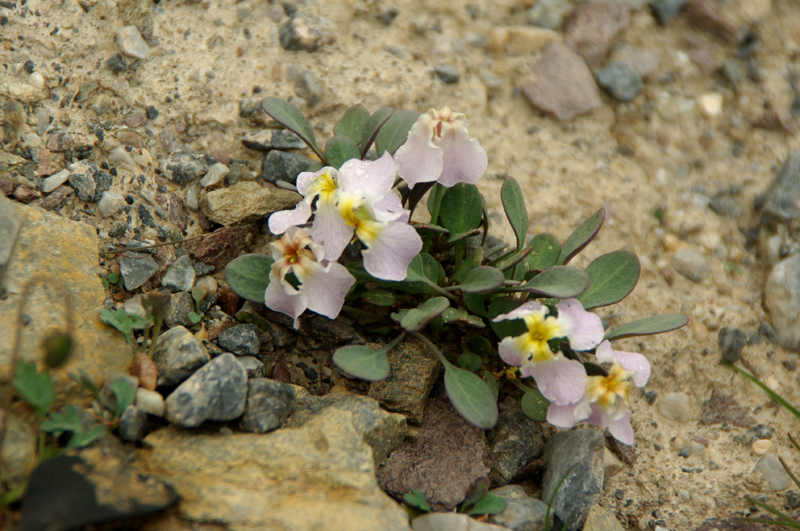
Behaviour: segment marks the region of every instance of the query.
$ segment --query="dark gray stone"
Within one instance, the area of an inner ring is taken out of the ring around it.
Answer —
[[[729,82],[733,90],[738,93],[745,78],[745,70],[741,63],[735,60],[731,59],[723,62],[722,69],[722,73]]]
[[[286,50],[291,51],[304,51],[313,52],[325,45],[335,42],[335,36],[331,34],[325,24],[320,20],[315,17],[304,14],[295,11],[285,23],[281,25],[279,36],[281,46]]]
[[[294,405],[295,397],[294,389],[291,385],[263,378],[248,380],[247,405],[239,426],[243,431],[259,433],[265,433],[279,428],[288,417]]]
[[[269,182],[285,181],[294,184],[299,173],[306,171],[315,161],[302,155],[275,150],[268,153],[264,158],[262,164],[262,171],[260,177]]]
[[[194,324],[188,315],[195,312],[195,302],[190,293],[186,292],[178,292],[171,295],[167,310],[164,317],[164,323],[170,328],[179,326],[192,327]]]
[[[192,375],[195,371],[209,362],[210,358],[207,351],[200,340],[184,327],[177,326],[159,335],[156,345],[156,349],[153,358],[159,372],[158,385],[176,385]]]
[[[562,21],[564,17],[573,7],[570,3],[564,0],[540,0],[526,12],[527,23],[548,29],[555,29],[561,26]]]
[[[124,281],[126,291],[132,291],[140,287],[151,277],[158,271],[159,267],[151,255],[142,253],[130,252],[119,254],[119,259],[120,273]]]
[[[176,388],[165,400],[166,410],[166,418],[171,422],[185,428],[197,427],[206,420],[221,421],[229,421],[241,416],[245,409],[248,388],[246,371],[232,354],[226,353],[213,359]]]
[[[541,455],[544,445],[541,424],[530,419],[520,410],[506,410],[501,413],[495,427],[489,434],[490,446],[495,457],[494,462],[490,475],[493,485],[506,485],[531,461]]]
[[[303,149],[308,146],[297,135],[290,131],[284,130],[261,130],[263,131],[250,132],[246,133],[242,140],[242,144],[246,147],[250,149],[267,152],[272,150]]]
[[[257,109],[255,103],[248,97],[246,96],[240,100],[239,105],[239,116],[242,118],[248,118],[256,113]]]
[[[656,19],[661,26],[665,26],[681,12],[685,7],[688,0],[658,0],[651,3],[650,6]]]
[[[203,176],[207,173],[210,166],[218,162],[216,159],[207,155],[184,148],[179,148],[169,154],[167,158],[161,162],[161,170],[165,177],[178,185],[183,186],[195,179]]]
[[[0,192],[0,292],[2,292],[6,273],[17,242],[21,226],[20,216],[12,202]]]
[[[641,77],[626,64],[622,62],[616,62],[595,73],[595,76],[598,84],[609,92],[615,99],[625,102],[632,100],[644,87]]]
[[[97,166],[90,162],[82,160],[68,166],[70,173],[68,181],[81,201],[92,202],[96,202],[100,200],[102,193],[109,190],[113,182],[113,178],[110,174],[100,171]]]
[[[773,328],[770,324],[766,322],[761,322],[758,329],[758,334],[766,339],[771,343],[776,344],[778,341],[778,336]]]
[[[742,349],[747,343],[748,337],[746,332],[740,328],[722,327],[718,333],[718,340],[722,353],[722,359],[727,362],[732,363],[736,363],[739,359]]]
[[[137,442],[142,440],[148,433],[149,429],[148,425],[147,414],[135,406],[131,405],[125,408],[120,418],[120,423],[118,429],[118,434],[123,441],[132,442]]]
[[[433,67],[435,73],[444,83],[449,84],[453,84],[458,82],[460,78],[460,74],[456,68],[450,65],[444,64],[434,64]]]
[[[125,70],[127,66],[123,57],[121,53],[117,52],[108,58],[106,62],[106,67],[110,70],[115,73],[119,73]]]
[[[246,356],[252,356],[258,353],[260,346],[260,329],[255,324],[243,324],[232,327],[226,330],[221,333],[218,339],[219,345],[229,351],[237,355]]]
[[[796,219],[800,214],[800,151],[793,151],[788,156],[786,161],[775,177],[766,194],[760,213],[760,221],[764,224],[769,224],[786,222]]]
[[[795,351],[800,350],[800,301],[800,254],[794,254],[782,260],[774,266],[767,279],[764,289],[764,304],[769,309],[772,319],[772,326],[777,336],[779,344],[785,349]]]
[[[576,531],[581,528],[591,507],[599,500],[602,492],[603,476],[604,437],[600,432],[588,429],[556,433],[548,440],[544,453],[544,461],[547,468],[542,481],[542,499],[550,500],[560,481],[564,478],[553,502],[556,529],[560,529],[563,523],[573,514],[566,528],[569,531]]]
[[[21,531],[65,531],[87,527],[96,528],[95,524],[143,516],[165,509],[177,501],[178,497],[173,489],[157,477],[143,474],[138,467],[130,465],[128,461],[109,447],[90,446],[82,449],[70,451],[43,462],[32,473],[22,504],[22,518],[17,529]]]
[[[737,200],[733,197],[727,194],[721,194],[710,198],[708,207],[716,213],[722,215],[726,215],[733,218],[738,218],[741,213],[741,208]]]
[[[174,292],[186,291],[190,291],[194,284],[196,276],[196,272],[192,261],[187,254],[177,259],[168,269],[161,281],[161,283],[164,288]]]
[[[509,485],[489,491],[502,498],[506,501],[506,506],[499,514],[490,515],[488,521],[516,531],[542,531],[546,527],[547,505],[541,500],[528,496],[523,487],[516,485]]]
[[[254,356],[239,356],[238,359],[246,371],[249,379],[260,378],[265,378],[265,366],[259,359]]]

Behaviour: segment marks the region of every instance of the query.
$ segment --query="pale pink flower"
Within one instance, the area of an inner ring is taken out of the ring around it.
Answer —
[[[567,299],[555,305],[558,312],[557,317],[548,316],[549,309],[535,301],[527,302],[511,312],[497,316],[493,321],[523,319],[528,330],[520,336],[504,338],[499,347],[499,355],[507,364],[520,367],[520,377],[533,377],[542,395],[553,403],[560,405],[574,404],[579,401],[585,392],[587,375],[582,363],[566,358],[561,352],[553,353],[548,342],[554,339],[567,338],[573,350],[580,351],[589,350],[597,346],[603,339],[603,327],[600,318],[595,314],[585,311],[577,299]]]
[[[469,136],[465,114],[451,111],[447,106],[437,110],[432,109],[421,115],[410,130],[405,143],[396,151],[395,158],[399,174],[412,189],[418,183],[436,181],[447,188],[460,182],[475,184],[485,172],[488,164],[487,154],[477,140]]]
[[[269,274],[270,282],[265,293],[265,305],[271,309],[288,315],[294,319],[293,328],[298,329],[300,315],[307,309],[332,319],[337,317],[343,305],[346,294],[355,282],[355,278],[340,264],[325,260],[323,247],[314,243],[304,230],[296,227],[290,227],[280,240],[272,242],[274,262]]]

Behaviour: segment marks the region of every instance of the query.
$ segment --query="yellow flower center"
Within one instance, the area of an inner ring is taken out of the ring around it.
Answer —
[[[548,341],[555,338],[564,337],[563,328],[556,317],[546,316],[544,308],[540,311],[523,317],[525,323],[529,331],[515,339],[516,345],[519,351],[526,355],[528,359],[536,363],[552,360],[556,357],[549,346]]]
[[[338,187],[329,171],[325,171],[324,173],[317,177],[309,187],[309,195],[314,194],[319,194],[319,200],[324,203],[328,203],[335,199],[335,194]]]
[[[608,411],[612,412],[620,407],[628,404],[631,390],[633,386],[629,380],[633,373],[622,368],[618,363],[614,363],[609,372],[608,376],[593,376],[588,378],[587,387],[587,392],[592,402],[596,402]]]
[[[344,220],[347,225],[354,227],[355,233],[362,242],[368,246],[375,240],[383,228],[383,224],[374,220],[369,211],[360,198],[353,196],[340,197],[338,207],[339,211]]]

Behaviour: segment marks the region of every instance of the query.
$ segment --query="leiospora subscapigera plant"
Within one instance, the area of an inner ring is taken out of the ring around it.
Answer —
[[[294,209],[271,214],[267,227],[279,239],[272,243],[273,255],[247,254],[230,263],[226,271],[227,282],[238,295],[290,316],[296,329],[306,309],[334,319],[344,307],[357,314],[369,305],[391,307],[387,323],[372,330],[395,338],[379,351],[355,344],[337,349],[332,359],[347,376],[375,382],[386,378],[390,370],[387,353],[406,336],[416,337],[435,353],[444,366],[444,385],[454,407],[469,423],[488,430],[496,423],[499,384],[509,380],[524,390],[522,408],[530,417],[567,428],[582,420],[607,428],[618,440],[632,445],[633,434],[629,421],[632,389],[646,384],[651,368],[644,355],[615,350],[610,341],[632,336],[662,333],[686,325],[687,318],[673,313],[635,321],[608,331],[592,309],[617,303],[633,291],[641,272],[637,256],[624,249],[599,256],[584,270],[567,264],[597,236],[606,215],[602,207],[562,242],[547,232],[528,238],[528,218],[522,191],[516,180],[507,177],[501,189],[502,204],[515,236],[515,244],[487,245],[489,219],[486,204],[476,184],[487,168],[487,154],[476,138],[470,138],[466,116],[446,108],[425,112],[380,110],[371,115],[362,105],[351,107],[338,122],[323,151],[318,148],[312,127],[297,109],[278,98],[265,98],[260,104],[272,118],[300,136],[320,158],[319,166],[298,176],[295,189],[302,197]],[[455,327],[464,352],[454,361],[447,359],[434,342],[450,327]],[[430,222],[423,223],[409,221],[426,194]]]

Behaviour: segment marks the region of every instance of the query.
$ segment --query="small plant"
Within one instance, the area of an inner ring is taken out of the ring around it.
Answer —
[[[477,480],[468,493],[458,508],[458,512],[472,516],[499,514],[505,509],[506,503],[504,499],[488,491],[490,484],[490,479],[483,477]],[[413,489],[404,496],[404,500],[409,506],[414,507],[423,512],[430,512],[431,508],[424,496],[418,489]]]
[[[298,175],[296,189],[302,198],[294,209],[275,213],[267,220],[270,231],[280,238],[272,243],[272,256],[249,254],[232,261],[225,270],[228,283],[238,295],[290,316],[296,329],[306,309],[334,319],[343,309],[357,316],[366,313],[349,305],[372,305],[393,308],[388,318],[374,327],[375,333],[398,336],[380,351],[361,346],[346,346],[334,352],[333,361],[346,375],[370,381],[386,379],[390,369],[386,353],[407,335],[416,338],[436,354],[444,367],[444,385],[452,405],[470,424],[487,430],[496,424],[499,384],[532,377],[537,388],[524,386],[526,413],[565,428],[583,420],[609,429],[613,436],[628,445],[634,442],[629,420],[630,389],[646,384],[651,369],[644,355],[614,350],[611,340],[670,331],[687,324],[685,316],[672,314],[647,318],[607,331],[593,309],[617,303],[629,295],[638,282],[640,267],[636,254],[623,249],[599,256],[584,270],[568,264],[596,237],[606,216],[602,208],[580,225],[563,243],[547,232],[528,239],[529,220],[520,184],[508,177],[501,188],[501,201],[516,242],[487,248],[490,222],[484,198],[475,184],[487,169],[487,156],[477,139],[470,138],[465,115],[444,108],[421,113],[381,109],[372,115],[360,104],[344,112],[324,150],[318,148],[312,127],[295,107],[276,98],[266,98],[260,103],[269,116],[300,136],[319,157],[323,166]],[[453,364],[432,341],[446,336],[463,338],[462,354]],[[427,192],[428,223],[409,222]],[[479,345],[468,344],[479,328],[485,341]],[[374,142],[376,157],[366,157]],[[492,370],[504,362],[504,370]]]

